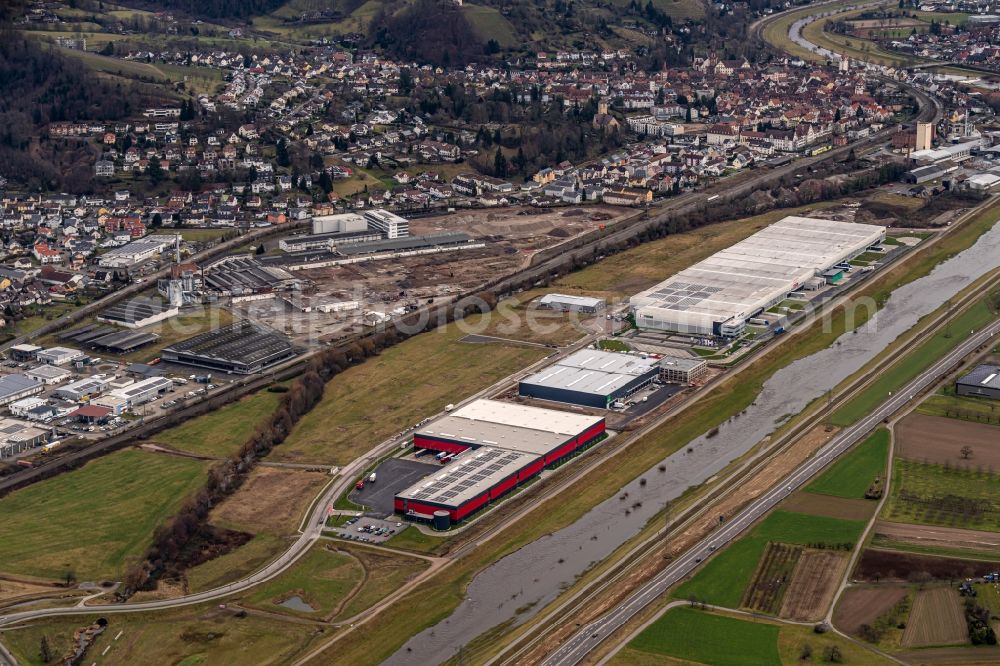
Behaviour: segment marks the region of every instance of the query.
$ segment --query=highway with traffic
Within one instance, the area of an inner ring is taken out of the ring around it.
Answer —
[[[665,567],[658,575],[643,585],[618,606],[597,620],[583,627],[543,662],[547,666],[571,666],[579,663],[603,641],[617,632],[638,613],[659,599],[665,592],[695,569],[719,548],[736,539],[785,498],[820,472],[880,424],[929,387],[964,358],[1000,333],[1000,323],[994,321],[990,326],[972,334],[951,352],[928,368],[896,394],[888,396],[886,401],[870,414],[852,426],[842,431],[812,457],[768,492],[750,504],[709,536]]]

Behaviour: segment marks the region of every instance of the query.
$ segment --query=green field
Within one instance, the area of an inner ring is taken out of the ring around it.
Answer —
[[[1000,475],[974,468],[965,469],[900,459],[896,459],[893,464],[893,477],[890,497],[885,509],[885,518],[890,521],[966,528],[993,531],[1000,531]]]
[[[416,336],[385,350],[381,354],[343,372],[327,383],[323,400],[298,422],[290,437],[270,455],[275,461],[346,464],[392,435],[443,409],[447,404],[456,402],[543,357],[551,351],[545,348],[498,344],[474,344],[459,342],[466,334],[458,324],[451,324],[446,327]]]
[[[955,348],[967,338],[971,331],[981,329],[995,319],[997,315],[991,308],[988,300],[984,299],[975,302],[972,306],[953,319],[951,324],[914,348],[885,371],[881,372],[875,380],[847,403],[834,412],[829,421],[835,425],[846,426],[851,425],[873,411],[876,407],[887,399],[891,393],[900,389],[917,376],[926,368]]]
[[[288,570],[275,579],[253,589],[245,600],[247,604],[269,611],[309,617],[350,618],[366,609],[398,588],[408,578],[425,567],[426,563],[420,560],[356,546],[345,547],[335,542],[326,542],[314,546]],[[282,606],[282,602],[296,595],[315,611],[298,610]]]
[[[985,423],[996,424],[1000,423],[1000,403],[988,399],[954,395],[954,386],[948,386],[943,393],[937,393],[929,397],[918,406],[917,411],[923,414]]]
[[[266,422],[273,414],[284,394],[269,391],[265,389],[218,409],[188,421],[179,426],[166,430],[150,437],[155,443],[196,454],[217,457],[225,457],[237,451],[250,437],[259,425]]]
[[[776,511],[767,517],[749,533],[714,557],[692,578],[677,588],[673,597],[680,599],[696,598],[700,601],[734,608],[739,607],[746,588],[768,543],[775,542],[798,545],[813,546],[821,544],[832,547],[854,543],[865,526],[865,521],[853,521],[782,511]]]
[[[289,540],[264,532],[255,535],[249,542],[227,553],[191,568],[184,572],[189,592],[193,593],[213,588],[240,578],[262,568],[290,545]]]
[[[858,499],[864,498],[865,493],[876,477],[885,475],[890,433],[884,428],[879,428],[860,444],[807,486],[805,490],[811,493]]]
[[[518,46],[520,41],[512,24],[495,8],[469,4],[464,4],[461,9],[461,13],[479,38],[484,43],[491,39],[496,40],[502,48],[512,48]]]
[[[203,484],[208,463],[129,449],[98,458],[83,467],[34,484],[0,499],[0,515],[4,516],[0,529],[0,571],[11,574],[22,574],[59,579],[71,570],[79,580],[118,579],[129,559],[142,556],[151,541],[154,530],[176,511],[185,499]]]
[[[641,651],[671,656],[719,666],[769,666],[781,663],[777,647],[779,627],[773,624],[755,623],[693,609],[682,607],[670,610],[631,641],[629,646]]]

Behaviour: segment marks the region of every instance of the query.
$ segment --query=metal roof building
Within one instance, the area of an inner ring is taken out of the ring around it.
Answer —
[[[600,408],[607,408],[615,401],[628,395],[648,384],[659,375],[658,359],[592,349],[584,349],[569,356],[519,382],[519,394],[523,396]]]
[[[966,375],[956,381],[956,394],[960,396],[966,396],[983,397],[995,399],[1000,399],[1000,366],[983,364],[978,366]]]
[[[605,299],[580,296],[551,293],[543,295],[538,301],[540,306],[555,310],[568,311],[576,311],[588,313],[594,313],[605,308],[606,304]]]
[[[789,216],[771,225],[742,241],[688,268],[659,284],[632,297],[629,302],[638,327],[698,335],[735,337],[743,333],[747,319],[781,301],[808,280],[839,263],[853,258],[884,239],[886,229],[880,226]]]
[[[216,330],[206,332],[164,348],[160,357],[165,361],[242,374],[250,374],[261,371],[295,355],[296,351],[285,337],[262,328],[247,320],[242,320]]]
[[[538,474],[547,466],[558,464],[567,457],[599,440],[605,431],[604,418],[557,411],[491,400],[476,400],[416,431],[414,435],[414,448],[454,454],[455,458],[448,467],[423,479],[395,495],[394,508],[403,515],[428,520],[435,511],[448,511],[452,521],[459,521]]]
[[[21,374],[11,374],[9,375],[0,376],[0,405],[6,405],[10,403],[43,391],[44,385],[38,381]]]

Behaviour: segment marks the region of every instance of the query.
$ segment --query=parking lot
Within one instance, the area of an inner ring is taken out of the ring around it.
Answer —
[[[401,531],[407,528],[406,524],[399,521],[385,520],[361,516],[351,519],[343,525],[331,530],[338,536],[344,539],[366,543],[382,543]]]
[[[363,489],[351,491],[349,498],[354,503],[368,507],[370,513],[384,516],[391,515],[394,510],[393,501],[395,494],[417,482],[422,478],[441,469],[440,464],[430,464],[407,459],[390,458],[379,465],[376,469],[376,480],[373,484],[366,480]]]

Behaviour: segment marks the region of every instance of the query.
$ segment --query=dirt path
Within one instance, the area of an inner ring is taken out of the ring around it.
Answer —
[[[1000,533],[955,528],[906,524],[890,522],[880,520],[876,523],[875,530],[876,534],[896,541],[927,546],[938,546],[950,548],[964,548],[982,551],[1000,551]]]

